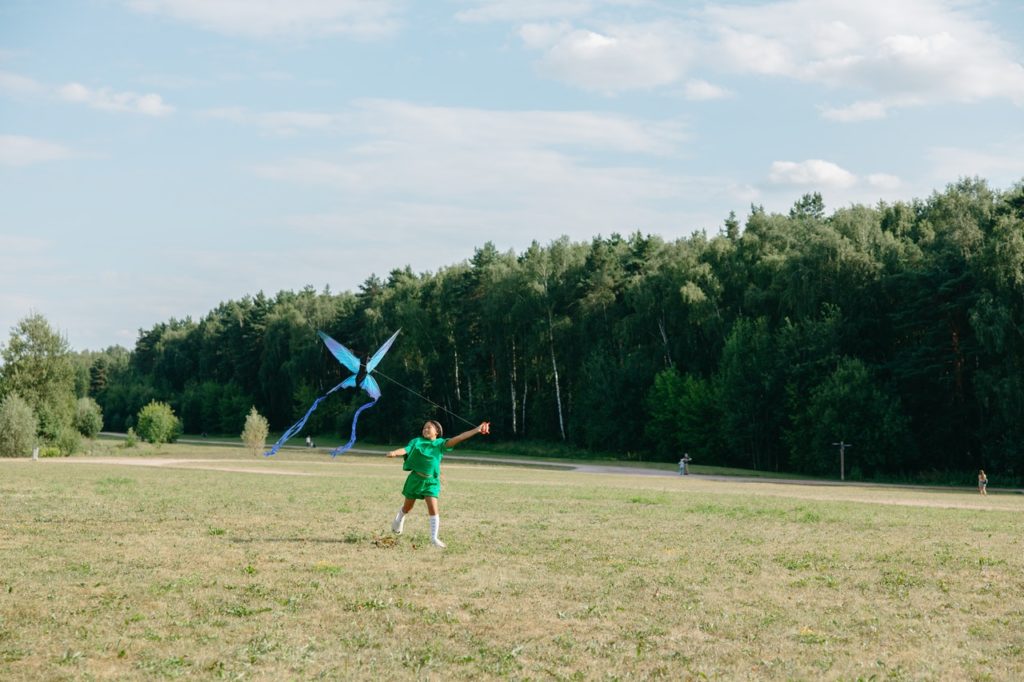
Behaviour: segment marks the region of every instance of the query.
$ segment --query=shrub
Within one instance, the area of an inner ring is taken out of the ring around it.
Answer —
[[[96,437],[102,429],[103,425],[103,421],[102,410],[96,401],[89,397],[83,397],[78,400],[76,406],[76,411],[73,422],[76,429],[84,436],[91,439]]]
[[[167,403],[152,401],[139,411],[136,430],[140,438],[150,443],[157,444],[173,442],[181,434],[181,423]]]
[[[126,437],[122,444],[122,448],[132,448],[136,446],[138,442],[138,437],[134,429],[134,428],[129,427],[127,431]]]
[[[241,435],[242,440],[250,450],[252,455],[255,456],[265,449],[266,439],[269,432],[269,427],[267,419],[258,413],[253,405],[246,419],[244,429]]]
[[[26,457],[30,456],[35,445],[38,426],[38,421],[30,405],[16,393],[10,393],[0,403],[0,456],[17,457]]]
[[[58,432],[52,443],[58,448],[62,456],[68,456],[79,450],[81,442],[81,435],[76,429],[70,426],[64,426]]]

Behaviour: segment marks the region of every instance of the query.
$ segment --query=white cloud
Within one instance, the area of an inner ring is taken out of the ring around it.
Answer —
[[[739,73],[769,74],[818,84],[846,92],[866,93],[868,97],[849,105],[822,109],[823,116],[838,121],[858,121],[883,117],[888,109],[947,101],[969,102],[987,98],[1005,98],[1024,106],[1024,70],[1014,45],[1000,38],[995,27],[971,14],[972,4],[943,0],[907,0],[897,3],[886,0],[863,0],[855,4],[843,0],[786,0],[758,6],[738,5],[708,8],[706,18],[719,37],[711,48],[718,62]]]
[[[768,179],[773,184],[809,187],[849,188],[857,183],[857,177],[834,163],[817,159],[811,159],[800,162],[780,161],[773,162],[770,169]]]
[[[419,224],[442,236],[457,228],[476,245],[487,239],[506,244],[519,234],[526,241],[539,234],[566,234],[584,240],[596,234],[636,228],[682,234],[708,225],[705,216],[695,217],[691,208],[714,196],[731,203],[738,188],[728,179],[689,176],[650,166],[650,157],[670,158],[680,152],[686,136],[677,124],[582,112],[516,112],[420,106],[397,101],[362,101],[356,110],[344,114],[346,131],[353,137],[351,147],[317,155],[286,158],[253,166],[254,173],[269,180],[330,187],[345,215],[317,221],[304,216],[302,225],[358,235],[360,239],[390,239],[392,243],[406,241]]]
[[[345,35],[360,38],[376,38],[392,34],[397,28],[396,16],[403,4],[394,0],[291,0],[284,2],[277,0],[125,0],[126,6],[140,12],[165,16],[215,32],[254,38],[266,38],[284,36],[308,36]]]
[[[560,33],[556,41],[546,49],[539,63],[542,69],[554,77],[585,89],[599,92],[612,93],[626,90],[652,88],[677,82],[682,76],[691,58],[693,40],[678,27],[671,24],[656,23],[609,26],[600,31],[579,29]],[[537,29],[523,38],[528,46],[538,46]]]
[[[520,38],[525,46],[530,49],[547,49],[553,46],[566,34],[572,30],[568,23],[563,22],[555,24],[547,23],[548,24],[529,23],[521,26],[518,32]]]
[[[218,119],[257,127],[269,134],[281,136],[291,136],[306,131],[325,131],[337,128],[340,122],[340,116],[318,112],[285,111],[258,113],[252,112],[244,108],[231,107],[207,110],[204,115],[209,118]]]
[[[1,263],[5,269],[14,263],[26,257],[33,257],[43,251],[53,243],[42,238],[11,234],[0,234],[0,257],[6,257]]]
[[[967,149],[952,147],[936,147],[929,150],[926,155],[928,159],[933,180],[937,184],[953,182],[962,177],[978,176],[987,179],[996,186],[1013,184],[1024,178],[1024,137],[1019,136],[1004,141],[999,150]]]
[[[722,27],[719,47],[727,57],[725,64],[731,63],[737,71],[751,73],[770,75],[792,75],[797,60],[791,49],[783,42],[769,37],[735,30],[730,27]]]
[[[60,87],[57,91],[59,96],[66,101],[83,103],[93,108],[108,111],[137,113],[152,116],[164,116],[173,112],[174,108],[165,104],[159,94],[150,94],[141,95],[130,92],[115,93],[108,88],[93,90],[78,83],[71,83]]]
[[[51,161],[70,158],[73,154],[69,149],[59,144],[26,136],[8,135],[0,135],[0,164],[10,166],[24,166]]]
[[[13,73],[0,71],[0,92],[16,95],[33,96],[44,95],[50,97],[55,96],[62,100],[85,104],[94,108],[109,111],[130,112],[153,116],[163,116],[173,112],[174,108],[164,103],[162,97],[157,94],[138,94],[130,92],[115,92],[108,88],[94,90],[76,82],[57,87],[42,84],[30,78]]]
[[[180,90],[193,89],[203,86],[208,85],[209,81],[199,77],[187,76],[172,74],[157,74],[144,75],[137,79],[138,82],[150,87],[168,90]]]
[[[903,185],[902,180],[897,176],[881,173],[874,173],[868,175],[866,179],[868,184],[874,188],[885,191],[894,191],[900,189]]]
[[[330,115],[335,123],[343,123],[353,135],[370,140],[358,149],[367,153],[389,153],[402,146],[412,149],[432,148],[477,149],[484,157],[496,151],[560,147],[590,150],[659,155],[673,153],[685,139],[685,134],[679,123],[638,120],[619,115],[556,111],[498,111],[468,108],[423,106],[396,100],[366,100],[357,101],[352,110]],[[257,122],[279,114],[255,115]]]
[[[8,72],[0,71],[0,91],[15,95],[32,95],[37,94],[43,91],[44,87],[31,78]]]
[[[468,23],[506,21],[516,22],[584,16],[592,11],[596,3],[590,0],[471,0],[465,4],[473,5],[468,9],[458,11],[455,16],[457,20]]]
[[[694,101],[703,101],[720,99],[729,97],[733,94],[726,89],[703,80],[696,79],[690,81],[686,84],[684,92],[687,99]]]
[[[617,3],[595,2],[555,3],[542,12],[535,3],[526,3],[518,13],[511,2],[477,2],[472,17],[523,22],[518,31],[525,47],[542,52],[538,63],[550,75],[584,89],[609,93],[666,86],[686,80],[691,65],[699,59],[703,69],[716,69],[722,74],[759,75],[795,80],[827,88],[853,100],[821,107],[822,116],[843,123],[883,118],[892,109],[946,102],[968,102],[1001,97],[1024,107],[1024,71],[1018,46],[1000,37],[999,28],[980,18],[975,3],[958,0],[860,0],[786,0],[757,4],[743,3],[715,4],[665,20],[644,23],[633,19],[640,11],[614,13]]]
[[[838,108],[822,107],[820,109],[824,118],[841,122],[852,122],[883,119],[887,116],[888,107],[884,102],[874,101],[859,101],[847,106]]]

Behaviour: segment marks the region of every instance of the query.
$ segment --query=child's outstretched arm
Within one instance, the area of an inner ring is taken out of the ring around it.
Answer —
[[[401,447],[387,452],[384,456],[391,458],[401,456],[407,453],[404,447]]]
[[[489,422],[483,422],[480,425],[473,429],[462,433],[447,440],[446,447],[451,448],[478,434],[485,434],[489,433]]]

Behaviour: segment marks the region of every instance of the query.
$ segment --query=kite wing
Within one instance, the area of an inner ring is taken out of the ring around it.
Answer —
[[[367,374],[373,371],[390,348],[401,330],[399,329],[381,346],[367,362],[366,367]]]
[[[378,384],[372,376],[367,375],[361,383],[361,387],[366,391],[369,396],[375,400],[379,399],[381,395],[381,390]]]
[[[336,358],[343,365],[354,374],[358,374],[361,363],[358,358],[347,348],[323,332],[318,330],[318,334],[330,351]]]

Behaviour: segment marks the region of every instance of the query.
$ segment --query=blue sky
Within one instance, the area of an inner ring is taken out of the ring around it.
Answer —
[[[368,277],[408,265],[420,273],[463,261],[486,241],[519,252],[532,242],[640,231],[674,239],[702,229],[715,234],[731,210],[744,219],[752,202],[782,212],[805,192],[821,191],[828,207],[923,197],[964,175],[979,175],[1000,189],[1024,179],[1024,3],[1008,0],[801,0],[704,3],[624,0],[5,0],[0,3],[0,340],[29,312],[42,313],[76,350],[134,345],[139,330],[174,317],[198,319],[222,301],[307,286],[353,291]]]

